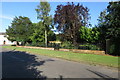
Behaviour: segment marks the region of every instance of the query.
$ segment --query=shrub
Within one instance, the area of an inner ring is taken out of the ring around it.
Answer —
[[[74,49],[74,45],[70,42],[68,41],[66,41],[61,44],[61,48],[72,49]]]
[[[110,47],[110,53],[108,54],[113,54],[115,51],[115,44],[112,44]]]
[[[12,45],[10,46],[17,46],[14,44]]]
[[[109,54],[112,55],[116,56],[120,56],[120,48],[119,44],[117,44],[113,43],[112,45],[111,43],[110,50]]]
[[[88,46],[90,50],[100,50],[100,48],[96,45],[90,45]]]
[[[97,45],[89,44],[82,44],[84,45],[80,45],[79,48],[79,49],[83,49],[86,50],[84,49],[89,50],[100,50],[100,49]]]
[[[27,45],[34,46],[41,47],[45,47],[45,43],[41,42],[33,42],[30,44]]]
[[[119,47],[120,40],[118,39],[112,39],[110,40],[109,53],[108,54],[116,56],[120,56],[120,45]]]

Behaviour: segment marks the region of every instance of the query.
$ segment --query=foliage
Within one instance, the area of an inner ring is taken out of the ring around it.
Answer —
[[[15,17],[11,24],[12,25],[7,28],[9,29],[6,29],[6,34],[8,35],[8,39],[11,41],[16,41],[25,43],[30,41],[30,38],[29,38],[31,35],[33,31],[32,23],[28,17],[24,17],[20,16],[19,17]]]
[[[91,36],[92,34],[92,38],[91,43],[96,43],[94,44],[98,43],[100,32],[99,32],[97,27],[93,27],[92,29]]]
[[[110,47],[110,53],[109,54],[114,55],[117,56],[115,55],[120,56],[120,47],[119,42],[120,44],[120,39],[111,39],[110,44],[111,44]]]
[[[56,34],[56,39],[57,41],[61,41],[60,36],[60,34]]]
[[[92,44],[89,43],[85,44],[79,45],[79,49],[90,50],[100,50],[100,47],[97,45]]]
[[[76,6],[74,3],[67,3],[67,5],[58,5],[55,12],[54,18],[54,22],[57,26],[57,29],[63,33],[64,40],[65,38],[67,41],[71,41],[74,45],[75,46],[77,46],[77,40],[79,36],[79,29],[81,26],[85,26],[87,24],[88,18],[88,14],[89,16],[88,11],[89,11],[87,7],[83,7],[85,6],[79,4],[79,2]]]
[[[115,52],[115,44],[112,44],[110,47],[110,53],[108,54],[111,54]]]
[[[45,47],[45,43],[43,42],[39,43],[41,42],[31,42],[33,43],[29,45],[32,46],[42,47]]]
[[[74,46],[71,42],[67,41],[65,41],[61,44],[61,48],[72,49],[74,48]]]
[[[79,31],[80,33],[80,39],[82,39],[82,41],[87,42],[91,41],[92,37],[91,36],[91,28],[89,28],[82,26]]]
[[[120,36],[120,23],[119,25],[120,21],[120,15],[119,17],[120,13],[120,1],[115,1],[117,2],[109,2],[109,6],[108,4],[106,11],[101,12],[100,16],[98,20],[99,20],[99,25],[98,23],[100,33],[99,40],[99,41],[102,45],[102,47],[105,51],[106,47],[105,48],[106,43],[106,39],[110,39],[112,41],[111,44],[112,44],[111,48],[113,48],[113,45],[115,45],[114,49],[116,49],[111,52],[114,52],[109,54],[116,55],[120,55],[119,52],[120,54],[120,48],[118,44],[120,41],[119,42]],[[114,40],[114,44],[113,42]]]
[[[120,23],[119,25],[120,21],[120,1],[116,1],[118,2],[109,2],[109,5],[107,7],[107,11],[108,13],[106,17],[106,21],[108,26],[107,31],[108,29],[107,34],[107,38],[111,39],[112,46],[113,45],[115,45],[112,53],[110,54],[115,55],[120,55],[120,44],[119,46],[120,40]]]
[[[44,37],[44,33],[43,29],[44,29],[42,22],[38,22],[40,23],[34,23],[33,26],[34,24],[34,29],[33,33],[30,38],[32,41],[32,43],[36,44],[37,43],[45,42]]]
[[[44,45],[45,41],[45,37],[44,34],[45,36],[44,32],[44,28],[45,28],[42,22],[40,21],[39,23],[35,23],[33,24],[34,26],[34,30],[32,36],[30,38],[32,42],[32,44],[30,45],[35,46],[42,46],[40,47],[44,46],[45,48],[45,43]],[[53,31],[49,30],[48,33],[48,41],[52,41],[56,40],[56,39],[55,35]]]
[[[120,21],[120,1],[116,2],[109,2],[109,5],[107,7],[107,11],[108,13],[106,17],[106,22],[108,26],[107,38],[117,38],[115,39],[119,38],[120,40],[120,23],[119,25]]]
[[[79,31],[80,33],[80,38],[82,42],[93,43],[97,43],[98,39],[99,33],[96,27],[90,28],[82,26]]]
[[[49,28],[52,23],[52,17],[53,16],[49,15],[50,9],[50,4],[47,2],[40,2],[40,3],[37,7],[37,9],[35,9],[37,13],[37,18],[41,20],[43,23],[45,30],[44,28],[45,34],[45,38],[46,48],[47,46],[47,41],[48,43],[47,34],[50,29],[51,28]]]
[[[48,41],[55,41],[56,40],[56,36],[54,32],[51,30],[48,32]]]
[[[106,34],[108,26],[106,24],[106,19],[105,18],[107,14],[106,10],[105,10],[101,12],[98,20],[98,28],[97,26],[98,30],[99,34],[100,33],[98,41],[102,49],[106,51],[106,40],[107,32]]]

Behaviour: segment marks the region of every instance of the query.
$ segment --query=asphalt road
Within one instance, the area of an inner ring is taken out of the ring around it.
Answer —
[[[2,76],[4,78],[118,78],[118,71],[114,69],[109,68],[100,66],[95,66],[87,64],[75,62],[65,60],[54,58],[49,57],[36,54],[31,54],[24,52],[17,51],[11,50],[13,51],[6,49],[2,49],[2,53],[0,51],[0,54],[2,54]]]

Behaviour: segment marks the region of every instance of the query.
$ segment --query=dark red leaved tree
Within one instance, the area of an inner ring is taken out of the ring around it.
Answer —
[[[64,34],[64,38],[67,40],[71,41],[76,47],[77,45],[77,40],[79,36],[79,29],[81,26],[85,26],[86,25],[89,18],[89,14],[88,11],[89,11],[87,7],[83,7],[85,6],[79,4],[79,2],[76,6],[73,2],[71,3],[68,2],[67,5],[58,5],[55,12],[54,18],[54,22],[57,26],[57,29],[63,33]]]

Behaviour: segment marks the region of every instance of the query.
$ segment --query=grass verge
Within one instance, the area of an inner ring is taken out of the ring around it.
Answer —
[[[120,57],[107,56],[99,55],[91,54],[77,53],[71,52],[57,51],[50,50],[40,49],[32,49],[19,47],[11,46],[3,46],[3,48],[13,49],[17,51],[23,51],[31,53],[43,55],[53,57],[60,58],[72,61],[83,62],[95,65],[102,65],[111,67],[118,68],[119,67],[118,64],[120,64],[118,61],[118,58]]]

